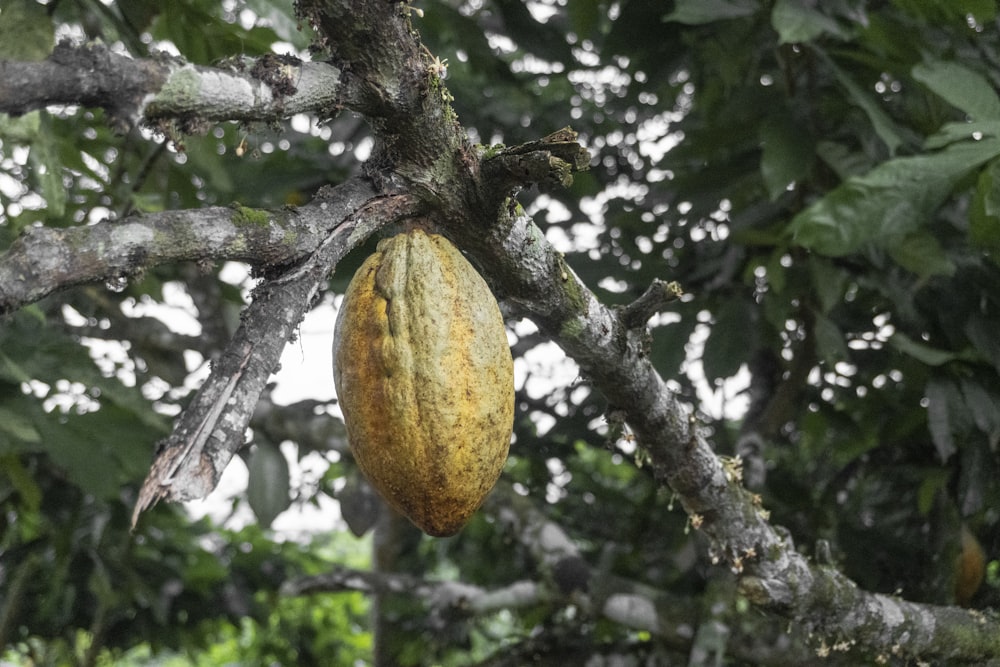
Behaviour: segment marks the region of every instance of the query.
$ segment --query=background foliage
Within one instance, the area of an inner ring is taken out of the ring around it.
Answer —
[[[928,602],[953,604],[963,525],[992,559],[1000,552],[1000,341],[1000,96],[1000,41],[995,3],[977,0],[651,2],[576,0],[570,3],[426,0],[415,23],[433,54],[445,60],[459,118],[477,142],[517,144],[572,124],[595,158],[568,190],[522,193],[520,200],[581,277],[606,303],[628,304],[656,278],[679,280],[689,296],[652,322],[651,354],[660,373],[700,411],[720,454],[744,457],[746,482],[803,549],[828,557],[864,588]],[[126,520],[151,454],[231,330],[246,296],[232,266],[157,266],[138,280],[75,289],[21,310],[0,324],[0,635],[12,654],[44,663],[108,664],[166,650],[199,665],[235,659],[286,664],[345,664],[372,659],[368,601],[358,593],[282,597],[282,582],[339,566],[367,567],[369,540],[343,532],[290,542],[264,528],[287,504],[288,474],[274,447],[292,441],[299,458],[320,452],[330,466],[314,487],[292,488],[296,505],[337,497],[356,532],[366,534],[374,518],[338,430],[294,431],[279,418],[254,427],[249,497],[262,525],[233,531],[190,520],[176,507],[158,507],[130,538]],[[98,111],[69,108],[0,119],[0,246],[30,225],[69,226],[146,211],[230,203],[274,207],[307,201],[318,187],[356,173],[370,146],[364,124],[347,114],[326,123],[299,116],[280,126],[225,124],[183,140],[183,153],[141,128],[115,136]],[[517,422],[505,484],[570,534],[590,568],[695,601],[699,622],[730,575],[712,566],[698,537],[642,465],[642,451],[614,428],[613,411],[528,323],[511,323],[519,373]],[[201,65],[274,51],[304,55],[310,39],[287,0],[250,0],[104,3],[94,0],[6,3],[0,16],[0,58],[43,59],[57,38],[99,39],[143,58],[163,48]],[[414,600],[385,602],[398,630],[386,642],[400,663],[474,664],[497,655],[626,655],[667,664],[689,650],[597,617],[566,598],[478,618],[452,618],[445,632],[432,632]],[[493,511],[485,511],[460,535],[444,540],[395,535],[394,570],[492,588],[542,574],[529,546],[510,539]],[[994,560],[985,584],[958,601],[976,606],[1000,605],[1000,574]],[[293,415],[335,415],[325,400],[274,409]],[[340,294],[363,251],[330,281]],[[736,606],[725,623],[752,622]]]

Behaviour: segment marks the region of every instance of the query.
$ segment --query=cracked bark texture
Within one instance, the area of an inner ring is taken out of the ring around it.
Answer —
[[[521,187],[535,183],[564,183],[571,172],[584,166],[573,133],[487,156],[472,147],[456,121],[433,57],[422,45],[404,3],[299,0],[298,12],[314,27],[331,63],[270,62],[265,70],[199,68],[169,60],[136,61],[92,47],[61,46],[48,62],[0,64],[0,110],[19,113],[55,102],[101,106],[129,122],[183,122],[185,127],[222,119],[269,119],[303,111],[329,114],[341,106],[364,116],[375,132],[376,146],[363,180],[349,181],[295,211],[267,211],[267,225],[241,225],[237,210],[219,209],[168,212],[69,230],[31,230],[0,258],[0,309],[6,313],[73,284],[127,275],[166,261],[239,258],[269,271],[236,335],[161,449],[135,512],[163,497],[174,500],[206,495],[238,448],[280,351],[344,254],[376,229],[417,214],[428,215],[468,254],[512,313],[528,318],[578,362],[585,376],[629,426],[651,461],[656,480],[675,494],[706,541],[712,560],[732,569],[743,595],[759,608],[792,622],[819,650],[870,658],[980,665],[1000,657],[1000,622],[996,617],[962,609],[919,604],[865,592],[830,567],[811,563],[741,482],[739,465],[716,456],[689,409],[681,404],[651,364],[644,349],[646,305],[617,310],[603,305],[549,244],[531,218],[505,202]],[[649,630],[675,624],[644,596],[612,592],[602,602],[605,616]],[[434,593],[450,600],[465,596],[475,610],[544,594],[531,586],[501,591],[451,591],[442,584]],[[403,578],[373,582],[358,574],[342,573],[322,582],[299,584],[297,593],[316,586],[370,590],[377,585],[418,590],[428,584]],[[69,85],[82,67],[102,73],[84,85]],[[569,543],[551,532],[538,544]],[[574,557],[569,544],[558,560]]]

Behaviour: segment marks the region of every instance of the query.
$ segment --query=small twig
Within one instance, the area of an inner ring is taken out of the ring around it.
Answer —
[[[638,299],[620,309],[620,317],[626,328],[630,330],[639,328],[644,326],[652,316],[664,309],[666,305],[679,299],[684,294],[680,284],[675,281],[666,282],[657,278]]]
[[[515,146],[503,148],[494,154],[484,158],[482,164],[482,176],[490,192],[511,192],[520,187],[534,184],[544,189],[556,186],[567,187],[572,184],[572,173],[589,169],[590,153],[577,142],[577,133],[568,127],[537,140]]]

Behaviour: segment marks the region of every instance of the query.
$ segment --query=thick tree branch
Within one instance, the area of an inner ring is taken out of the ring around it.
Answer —
[[[329,231],[337,210],[332,203],[319,200],[300,208],[265,211],[244,208],[238,205],[135,215],[120,221],[106,221],[88,226],[61,228],[32,227],[27,229],[0,257],[0,315],[6,314],[60,289],[85,283],[135,275],[154,265],[172,262],[230,260],[249,262],[259,267],[280,266],[297,261],[316,248]]]
[[[336,263],[351,249],[379,227],[415,214],[416,202],[407,195],[377,196],[364,181],[354,180],[335,188],[319,206],[328,205],[334,230],[304,262],[266,282],[255,291],[254,300],[244,313],[241,324],[221,357],[213,365],[212,372],[175,426],[172,434],[163,442],[140,492],[133,516],[133,525],[140,513],[160,499],[182,500],[202,497],[212,490],[235,452],[243,445],[245,432],[268,378],[275,369],[286,342],[325,285]]]
[[[0,112],[18,115],[53,104],[74,104],[103,108],[120,120],[135,117],[144,97],[161,86],[167,78],[168,69],[165,64],[157,61],[142,61],[115,54],[103,45],[76,48],[62,41],[47,60],[39,62],[22,62],[0,61]]]
[[[103,45],[73,46],[63,41],[47,60],[39,62],[0,61],[0,112],[18,114],[56,104],[80,105],[105,108],[120,129],[141,121],[183,120],[187,130],[204,121],[229,120],[261,121],[274,120],[305,112],[313,112],[322,117],[333,116],[343,103],[350,103],[350,88],[341,85],[341,71],[329,64],[303,62],[293,57],[273,56],[236,60],[224,68],[199,67],[173,58],[138,60],[114,53]]]
[[[484,273],[578,364],[590,382],[606,396],[610,404],[621,410],[651,460],[655,477],[674,491],[696,526],[710,538],[712,560],[727,564],[734,573],[746,576],[746,594],[754,603],[787,616],[815,633],[817,643],[831,646],[852,638],[865,654],[890,656],[902,644],[922,659],[946,659],[974,664],[988,656],[1000,654],[1000,619],[959,609],[921,605],[861,591],[853,582],[831,570],[811,565],[781,530],[771,525],[758,497],[742,487],[740,462],[716,457],[689,410],[680,404],[651,364],[645,350],[644,331],[634,329],[623,313],[606,308],[577,278],[529,218],[519,216],[503,239],[488,233],[468,242]],[[964,632],[965,642],[957,649],[955,639]]]
[[[303,263],[262,285],[237,334],[160,453],[143,488],[136,512],[161,498],[180,499],[198,496],[210,489],[242,440],[250,415],[284,345],[334,265],[356,241],[380,225],[429,207],[444,231],[468,252],[497,291],[573,357],[591,382],[626,419],[651,460],[657,480],[675,491],[695,526],[709,538],[711,557],[739,576],[743,594],[760,607],[784,615],[816,634],[817,648],[841,645],[869,656],[890,658],[904,650],[906,658],[976,664],[1000,653],[1000,619],[975,612],[918,604],[864,592],[834,570],[808,563],[782,531],[771,525],[759,499],[741,486],[739,462],[718,458],[689,412],[669,390],[646,356],[645,332],[628,313],[607,308],[583,284],[528,217],[502,204],[515,179],[510,176],[527,161],[534,182],[542,153],[506,156],[491,179],[480,178],[480,157],[471,149],[452,112],[438,63],[418,41],[402,3],[299,0],[302,13],[315,26],[338,64],[352,64],[350,82],[344,84],[336,67],[316,66],[314,87],[304,72],[313,67],[275,59],[255,75],[163,62],[127,63],[110,53],[65,51],[39,66],[0,64],[0,109],[19,113],[51,103],[82,103],[108,107],[117,118],[261,119],[345,104],[366,114],[377,134],[376,150],[369,170],[380,186],[371,190],[355,182],[341,187],[326,204],[338,228],[311,246],[320,248]],[[150,261],[141,249],[159,247],[164,262],[170,255],[146,222],[108,223],[99,230],[37,230],[20,239],[0,261],[0,306],[4,313],[65,285],[107,275],[127,275]],[[40,72],[59,80],[91,71],[100,73],[74,86],[68,100],[39,93],[20,106],[11,100],[41,80]],[[77,262],[74,240],[89,241],[101,234],[124,251]],[[545,161],[555,182],[564,182],[564,163],[579,169],[579,150],[573,160]],[[235,256],[235,245],[218,255],[210,243],[201,246],[205,258]],[[220,209],[209,209],[206,219],[237,227]],[[411,194],[381,188],[401,175]],[[62,264],[76,261],[76,273],[60,273]],[[315,87],[326,94],[308,98],[302,90]],[[199,217],[186,212],[178,218],[188,224]],[[32,279],[43,282],[40,291],[27,285]],[[266,247],[273,239],[251,235]],[[31,256],[45,267],[33,268]],[[225,89],[224,100],[212,95]],[[41,274],[56,271],[55,280]]]
[[[966,612],[915,605],[859,591],[852,582],[823,568],[811,566],[782,532],[771,525],[759,498],[742,487],[740,463],[717,457],[690,412],[667,387],[646,356],[645,329],[639,329],[629,311],[614,311],[603,305],[577,277],[530,219],[510,207],[497,207],[507,193],[491,190],[490,181],[510,188],[510,155],[487,183],[480,178],[480,156],[469,149],[458,125],[451,123],[447,95],[437,95],[440,84],[405,16],[406,5],[348,2],[344,0],[302,0],[300,8],[339,59],[358,64],[357,75],[370,82],[371,113],[379,119],[373,126],[385,150],[379,157],[382,169],[400,174],[411,184],[414,193],[435,209],[441,226],[472,256],[499,294],[514,303],[575,360],[593,384],[622,412],[651,459],[656,478],[675,492],[693,522],[710,538],[712,559],[745,576],[745,588],[755,603],[789,616],[831,644],[853,638],[867,655],[888,656],[903,642],[920,657],[975,661],[1000,652],[1000,623],[985,619],[958,649],[954,633],[976,620]]]

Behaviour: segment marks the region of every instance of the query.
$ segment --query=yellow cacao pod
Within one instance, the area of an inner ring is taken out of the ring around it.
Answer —
[[[358,465],[388,503],[429,535],[445,536],[457,533],[479,507],[499,477],[508,453],[514,412],[513,364],[499,307],[484,280],[451,242],[441,236],[415,229],[379,242],[376,252],[363,263],[348,287],[337,318],[334,347],[334,378],[351,448]]]

